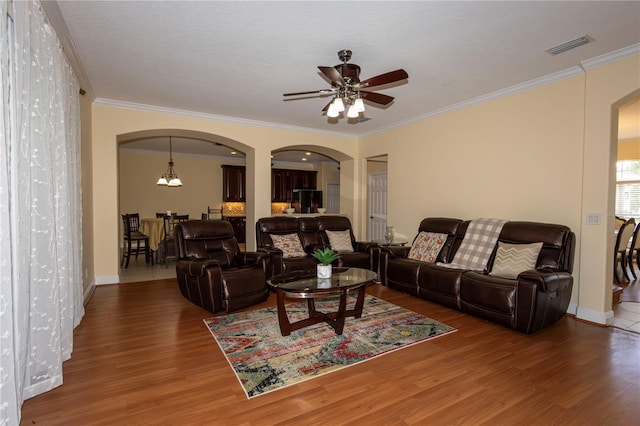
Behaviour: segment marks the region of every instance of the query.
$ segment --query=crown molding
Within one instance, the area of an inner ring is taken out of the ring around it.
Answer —
[[[640,44],[636,44],[586,60],[581,62],[582,67],[586,70],[594,68],[622,60],[635,55],[640,55]]]
[[[103,98],[95,98],[94,104],[148,112],[154,112],[193,118],[221,121],[230,123],[292,131],[333,136],[352,139],[358,139],[358,136],[344,133],[323,131],[315,129],[254,120],[240,118],[228,116],[224,116],[177,109],[161,107],[150,105],[134,103]]]
[[[580,62],[580,65],[574,67],[502,89],[421,115],[415,117],[377,130],[359,135],[362,137],[378,134],[392,129],[405,126],[420,121],[454,111],[463,109],[468,107],[511,95],[576,76],[584,74],[586,70],[602,66],[625,59],[632,56],[640,55],[640,44],[636,44]]]

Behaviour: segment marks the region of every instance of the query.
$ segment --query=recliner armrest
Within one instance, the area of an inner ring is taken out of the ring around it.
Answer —
[[[177,273],[180,273],[191,276],[203,276],[207,268],[212,267],[216,267],[220,268],[219,262],[213,259],[194,259],[184,258],[178,260],[176,266]]]
[[[243,265],[254,265],[264,261],[269,258],[271,254],[265,251],[258,251],[256,252],[241,252],[239,256],[240,256],[242,266]]]

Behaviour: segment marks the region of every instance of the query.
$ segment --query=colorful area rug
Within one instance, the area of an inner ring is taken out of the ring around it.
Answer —
[[[432,319],[377,298],[367,295],[361,319],[347,318],[342,336],[336,335],[333,329],[324,323],[296,330],[286,337],[281,336],[277,318],[277,307],[273,307],[242,313],[232,314],[205,319],[205,323],[227,358],[248,398],[257,396],[362,362],[387,353],[455,331],[455,329]],[[308,317],[306,301],[287,304],[287,311],[291,322]],[[329,312],[337,310],[337,297],[316,301],[316,307],[318,311]],[[354,297],[348,302],[352,305],[356,302]]]

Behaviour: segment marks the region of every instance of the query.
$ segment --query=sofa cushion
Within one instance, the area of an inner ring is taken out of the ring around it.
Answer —
[[[325,231],[330,243],[332,250],[340,252],[354,252],[353,247],[349,230],[339,231],[330,231]]]
[[[440,251],[444,245],[447,239],[447,234],[427,232],[422,231],[418,235],[412,245],[407,257],[411,259],[423,261],[430,263],[434,263]]]
[[[295,232],[291,234],[286,234],[282,235],[272,234],[270,236],[273,242],[274,247],[281,250],[284,258],[303,257],[307,255],[304,250],[302,246],[299,237]]]
[[[526,244],[511,244],[499,242],[493,266],[490,275],[500,277],[514,279],[522,272],[532,269],[535,269],[538,257],[543,244],[542,242]]]

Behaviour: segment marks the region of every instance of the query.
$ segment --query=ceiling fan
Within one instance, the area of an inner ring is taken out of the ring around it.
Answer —
[[[319,96],[333,95],[333,100],[322,109],[330,117],[336,117],[348,107],[347,118],[358,118],[360,113],[365,111],[363,100],[382,105],[388,105],[393,101],[394,97],[365,90],[370,88],[400,81],[408,78],[407,72],[403,69],[399,69],[372,77],[360,82],[360,66],[348,62],[351,58],[352,52],[347,49],[338,51],[338,56],[342,63],[332,67],[318,66],[319,70],[331,81],[331,88],[312,91],[286,93],[282,96],[298,96],[315,94]]]

